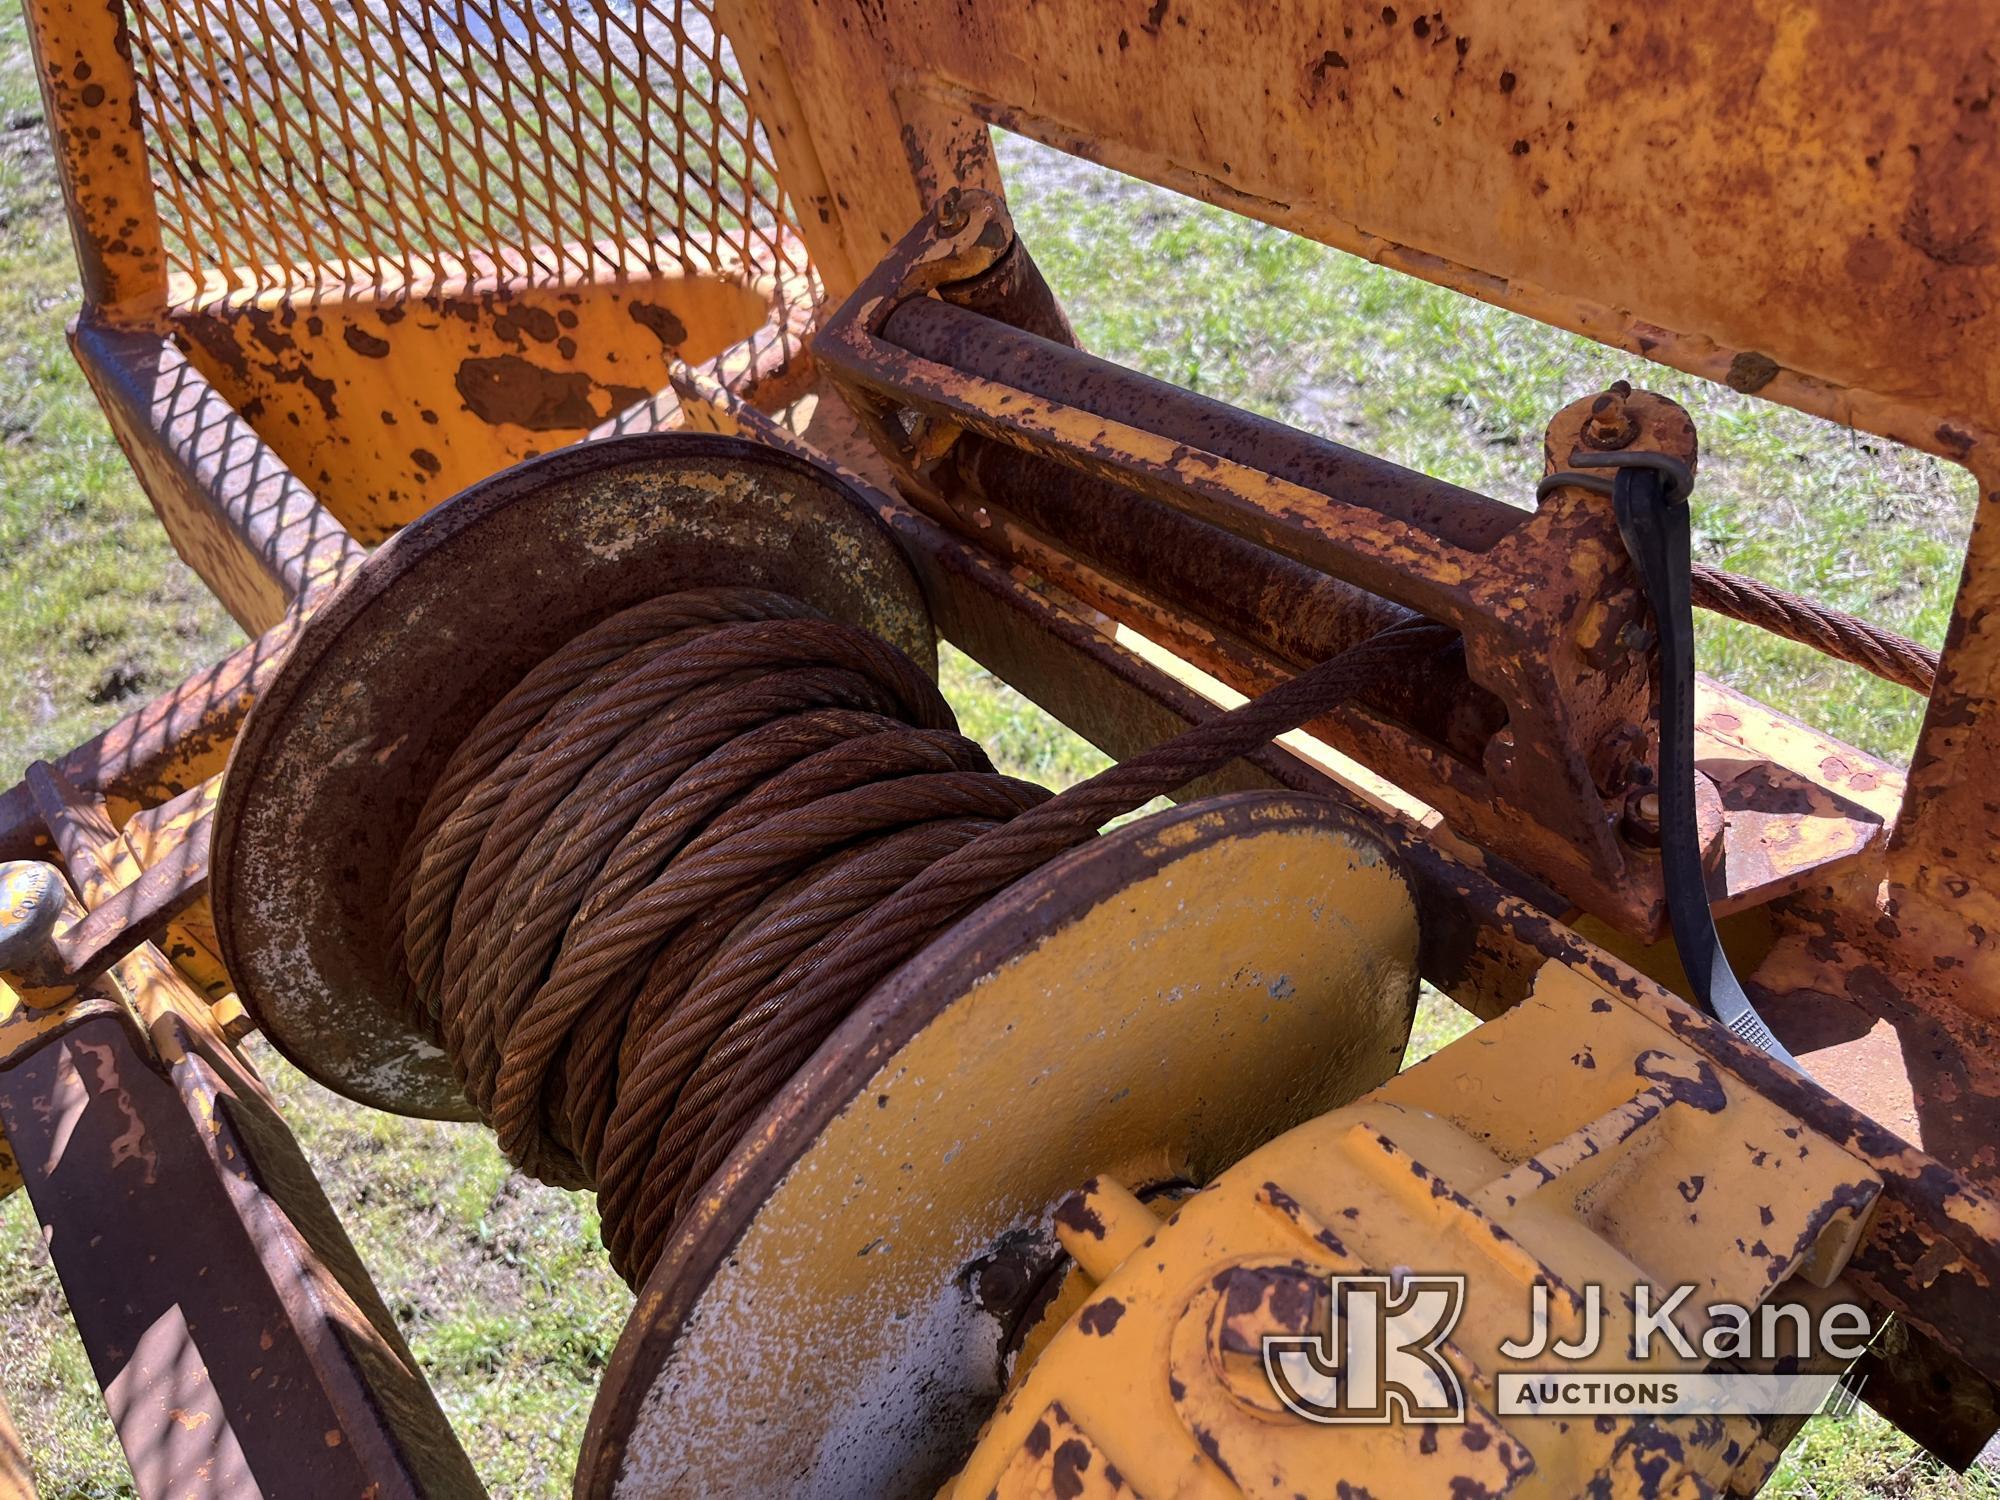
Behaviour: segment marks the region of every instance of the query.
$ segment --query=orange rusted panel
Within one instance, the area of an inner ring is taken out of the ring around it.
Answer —
[[[2000,330],[2000,255],[1986,208],[2000,167],[2000,123],[1989,110],[2000,64],[1976,43],[1988,17],[1973,0],[1929,0],[1893,8],[1708,0],[1652,15],[1601,0],[1552,0],[1527,15],[1506,0],[1415,6],[1360,0],[1221,7],[1188,0],[1076,0],[1060,5],[963,5],[904,0],[854,7],[767,0],[794,71],[861,81],[801,99],[828,161],[859,154],[863,138],[907,148],[905,204],[929,180],[962,181],[958,161],[913,122],[930,110],[990,121],[1128,172],[1741,388],[1962,459],[1995,429],[2000,372],[1968,368],[1961,354]],[[913,217],[882,191],[850,208],[852,238],[894,238]]]
[[[763,269],[751,266],[708,274],[621,281],[582,278],[545,286],[501,276],[401,293],[217,304],[174,312],[171,324],[192,361],[234,407],[253,415],[257,432],[360,541],[377,542],[470,483],[532,455],[566,445],[665,387],[671,358],[705,359],[760,329],[780,292]]]
[[[777,307],[811,308],[819,297],[810,244],[841,253],[829,218],[801,231],[735,56],[705,0],[647,0],[618,14],[501,5],[485,15],[243,0],[116,0],[108,6],[38,0],[29,13],[84,279],[87,331],[99,340],[171,331],[179,352],[355,539],[372,544],[479,477],[570,441],[665,389],[670,358],[706,359],[761,328]],[[293,597],[246,532],[254,498],[229,517],[231,497],[188,491],[144,435],[166,419],[135,386],[120,434],[178,543],[252,630]],[[812,190],[810,141],[791,129],[780,155]],[[755,93],[782,113],[790,97],[777,70]]]
[[[30,45],[55,146],[57,168],[70,218],[86,302],[137,320],[157,312],[166,296],[167,266],[141,128],[138,82],[129,65],[131,36],[125,7],[96,0],[31,0],[26,7]]]

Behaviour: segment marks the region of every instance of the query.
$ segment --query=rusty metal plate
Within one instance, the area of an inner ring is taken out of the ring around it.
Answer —
[[[844,484],[813,464],[736,438],[651,433],[591,443],[529,461],[469,489],[387,542],[300,630],[292,652],[252,709],[232,755],[216,820],[212,893],[221,952],[241,998],[278,1049],[310,1076],[352,1099],[415,1116],[471,1118],[446,1057],[403,1019],[383,915],[396,861],[428,791],[458,741],[503,691],[564,640],[615,611],[670,590],[727,584],[783,590],[884,637],[929,667],[935,658],[929,615],[915,579],[888,530]]]
[[[1048,1217],[1057,1201],[1096,1172],[1130,1183],[1209,1179],[1259,1143],[1371,1089],[1396,1071],[1415,1001],[1417,915],[1404,872],[1382,842],[1336,802],[1288,793],[1240,793],[1163,812],[1068,853],[977,910],[876,990],[789,1084],[710,1183],[643,1289],[600,1392],[579,1464],[578,1496],[935,1494],[999,1395],[1007,1327],[977,1269],[1037,1238],[1053,1244]]]
[[[0,1077],[0,1120],[16,1150],[77,1328],[143,1498],[295,1494],[472,1500],[485,1493],[385,1306],[353,1254],[289,1132],[237,1059],[205,1050],[199,1036],[175,1019],[153,1029],[166,1054],[164,1072],[134,1018],[124,1012],[87,1016],[58,1040],[18,1059]]]
[[[861,9],[777,0],[766,8],[792,79],[841,78],[842,88],[797,89],[797,107],[824,163],[835,164],[836,211],[850,243],[887,245],[943,185],[996,186],[998,173],[979,124],[989,124],[1714,380],[1960,460],[1993,443],[2000,371],[1959,367],[2000,325],[2000,266],[1989,224],[2000,138],[1989,100],[1999,78],[1989,8],[1962,0],[1870,7],[1827,0],[1705,0],[1654,13],[1606,0],[1560,0],[1524,16],[1510,0],[1462,0],[1446,8],[1352,0],[1286,5],[1223,5],[1184,0],[1080,0],[1064,5],[943,6],[928,0],[882,0]]]

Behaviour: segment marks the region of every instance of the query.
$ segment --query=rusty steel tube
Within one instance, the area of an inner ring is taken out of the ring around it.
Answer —
[[[1410,610],[1212,524],[1044,457],[966,433],[954,448],[958,472],[984,503],[1014,516],[1125,586],[1192,617],[1295,670],[1323,661],[1388,626],[1415,618]],[[1506,720],[1504,705],[1465,676],[1463,642],[1455,641],[1413,663],[1407,676],[1362,695],[1364,705],[1477,765],[1488,739]],[[1010,334],[1025,334],[1056,363],[1078,351],[1068,319],[1018,237],[994,266],[979,276],[940,288],[945,303],[972,318],[958,321],[960,345],[984,327],[1004,346]],[[1216,403],[1206,403],[1219,423],[1243,415]],[[1335,453],[1378,468],[1377,460],[1327,445]],[[1324,461],[1301,468],[1323,479],[1333,474]],[[927,315],[919,313],[919,339],[929,339]],[[938,343],[931,347],[955,357],[961,348]],[[1227,434],[1231,440],[1256,435],[1240,428]],[[1018,363],[1005,367],[1013,376],[1024,373]],[[1279,435],[1301,436],[1264,423]]]
[[[932,299],[912,299],[891,312],[882,329],[884,338],[918,357],[1181,442],[1338,499],[1408,523],[1452,545],[1475,552],[1486,551],[1529,513],[1372,456],[1189,392],[960,307]]]
[[[959,473],[983,502],[1017,517],[1121,584],[1187,613],[1208,627],[1231,635],[1287,667],[1300,670],[1339,654],[1379,631],[1417,618],[1415,612],[1160,503],[1010,446],[966,433],[953,448]],[[1506,719],[1505,706],[1465,674],[1463,642],[1454,640],[1410,661],[1404,675],[1371,686],[1358,701],[1477,765],[1485,744]]]
[[[1020,239],[1016,236],[992,266],[977,275],[939,287],[939,296],[947,302],[980,315],[987,316],[1067,348],[1078,348],[1076,337],[1063,308]]]

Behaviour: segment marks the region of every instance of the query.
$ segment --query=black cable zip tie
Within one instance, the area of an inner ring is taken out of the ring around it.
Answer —
[[[1697,1003],[1739,1038],[1806,1077],[1806,1071],[1777,1039],[1748,997],[1728,961],[1715,926],[1702,869],[1694,787],[1694,647],[1691,588],[1691,527],[1687,502],[1694,483],[1688,467],[1667,454],[1633,451],[1574,453],[1573,465],[1616,470],[1609,485],[1621,536],[1638,571],[1656,619],[1660,658],[1660,851],[1667,908],[1674,941]]]

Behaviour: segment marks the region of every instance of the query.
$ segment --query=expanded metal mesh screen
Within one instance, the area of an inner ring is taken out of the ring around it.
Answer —
[[[602,274],[707,273],[745,267],[797,279],[811,269],[733,57],[704,0],[605,0],[573,7],[526,0],[129,0],[133,53],[170,269],[187,277],[194,296],[493,275],[515,281]]]

